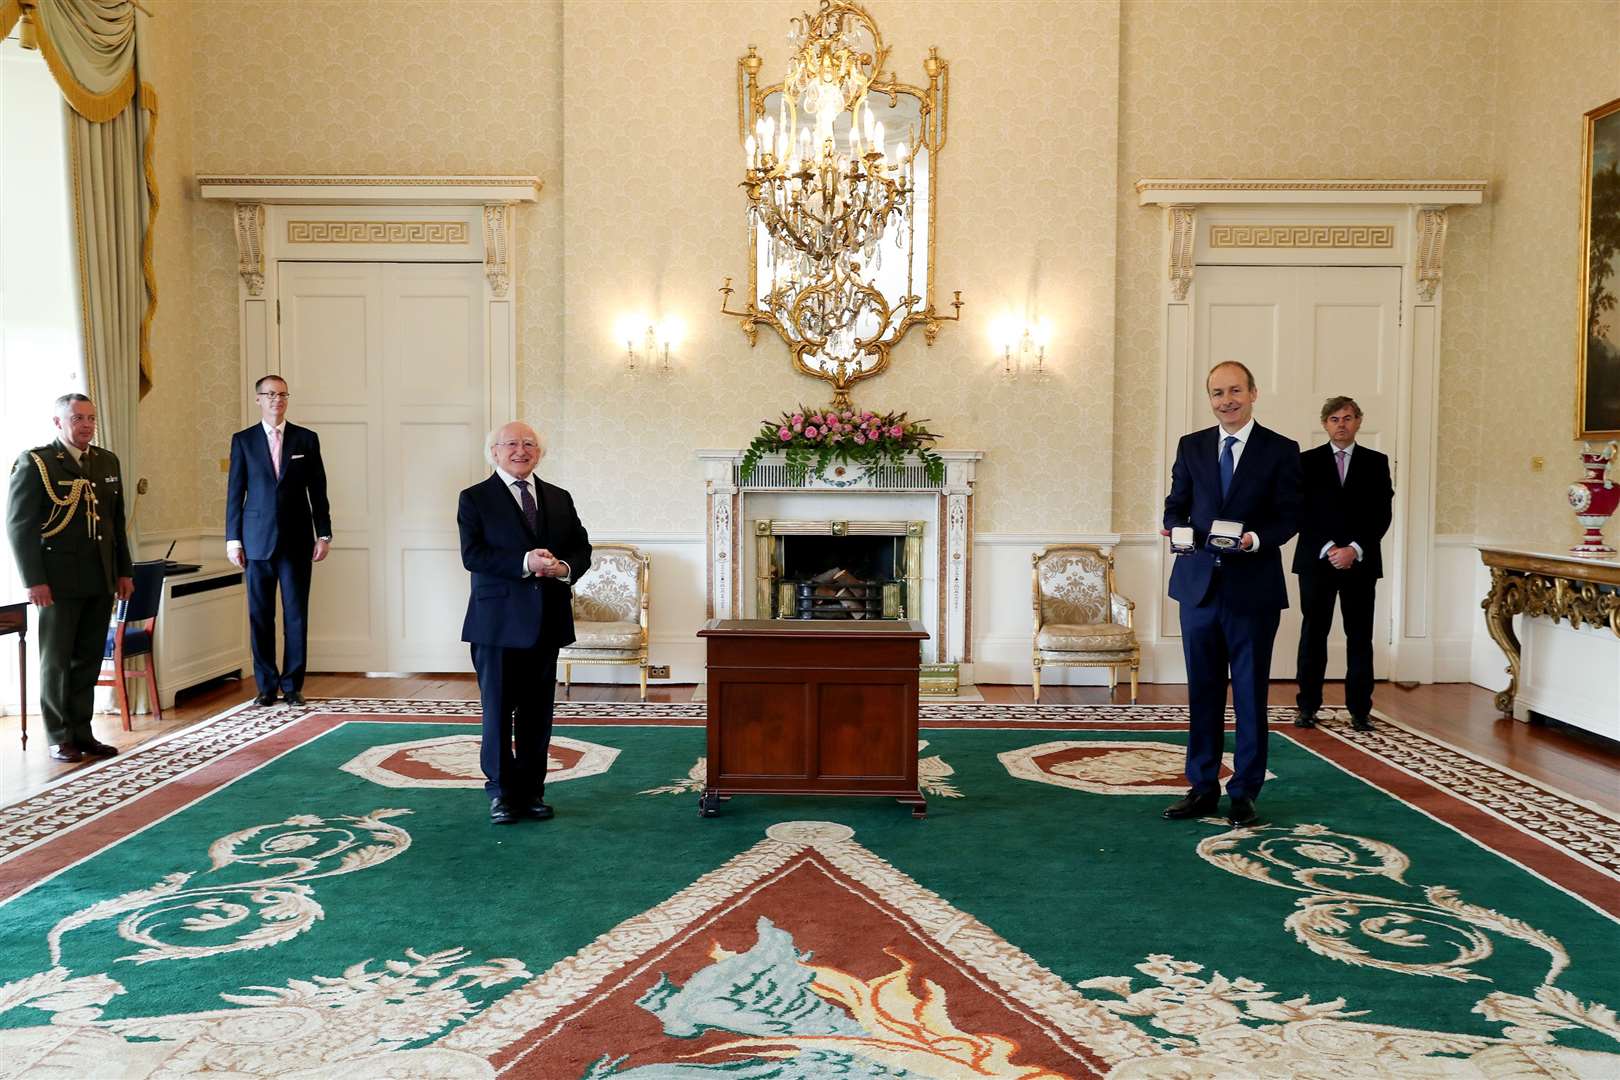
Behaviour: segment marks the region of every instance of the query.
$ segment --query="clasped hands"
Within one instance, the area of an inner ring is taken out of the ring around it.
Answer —
[[[1350,546],[1335,546],[1330,548],[1325,556],[1327,560],[1335,569],[1344,570],[1353,567],[1357,560],[1357,553],[1355,548]]]
[[[547,549],[537,548],[531,550],[526,554],[525,565],[532,575],[544,577],[565,577],[569,569]]]

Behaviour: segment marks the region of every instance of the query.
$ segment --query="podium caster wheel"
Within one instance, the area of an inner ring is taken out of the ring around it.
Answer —
[[[720,798],[715,795],[704,794],[699,801],[699,816],[707,818],[717,816]]]

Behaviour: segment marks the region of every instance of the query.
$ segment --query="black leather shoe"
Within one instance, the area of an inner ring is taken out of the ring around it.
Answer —
[[[1230,825],[1235,828],[1250,826],[1257,822],[1258,817],[1253,799],[1242,797],[1231,797],[1228,819]]]
[[[525,816],[534,820],[551,820],[554,816],[554,809],[537,797],[525,807]]]
[[[85,757],[75,744],[68,743],[51,745],[49,752],[50,758],[57,761],[74,763],[81,762]]]
[[[1370,732],[1374,730],[1374,725],[1369,715],[1352,715],[1351,720],[1352,729],[1359,732]]]
[[[1317,718],[1314,710],[1309,712],[1302,710],[1298,710],[1292,725],[1298,728],[1313,728],[1317,726]]]
[[[1190,790],[1184,797],[1163,810],[1162,815],[1167,820],[1178,820],[1208,816],[1217,810],[1219,799],[1219,792],[1198,793]]]
[[[287,691],[283,696],[283,700],[287,705],[295,707],[303,707],[306,703],[301,691]]]
[[[79,751],[85,756],[100,757],[109,757],[118,755],[117,747],[98,741],[93,738],[78,741],[76,745]]]
[[[493,824],[500,825],[514,824],[518,818],[504,798],[492,798],[490,805],[490,819]]]
[[[275,692],[266,692],[258,694],[254,697],[253,701],[256,706],[267,707],[275,704],[277,699]]]

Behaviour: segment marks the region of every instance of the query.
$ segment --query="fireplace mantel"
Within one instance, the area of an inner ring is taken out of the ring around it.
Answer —
[[[863,466],[848,466],[826,478],[808,477],[799,483],[789,483],[782,455],[763,456],[748,484],[741,479],[742,449],[707,449],[696,452],[704,465],[707,532],[707,611],[710,618],[757,618],[752,545],[753,520],[774,519],[860,521],[923,520],[926,524],[923,573],[924,609],[918,616],[931,635],[924,652],[940,662],[961,664],[963,682],[971,682],[971,598],[973,539],[973,501],[977,464],[985,454],[974,450],[942,450],[946,473],[940,482],[930,482],[920,461],[913,458],[899,466],[883,466],[869,476]]]

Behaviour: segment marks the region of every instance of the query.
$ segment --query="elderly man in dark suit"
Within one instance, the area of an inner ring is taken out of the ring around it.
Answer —
[[[112,452],[90,445],[96,433],[96,408],[87,396],[74,393],[56,399],[54,423],[59,433],[57,441],[23,452],[11,469],[6,531],[30,601],[38,610],[41,675],[40,702],[52,759],[68,762],[117,754],[115,748],[96,739],[91,728],[95,690],[115,598],[128,599],[134,591],[133,568],[126,529],[120,462]]]
[[[458,522],[463,563],[471,575],[471,590],[463,630],[478,678],[482,707],[481,765],[493,824],[512,824],[520,816],[546,821],[555,815],[543,798],[552,726],[558,649],[574,642],[571,586],[590,566],[591,545],[568,492],[532,475],[545,453],[539,435],[525,423],[512,422],[492,433],[486,446],[494,474],[459,493]]]
[[[1188,682],[1190,725],[1186,761],[1189,793],[1162,813],[1168,819],[1203,817],[1217,808],[1229,671],[1237,729],[1233,774],[1227,784],[1230,823],[1236,828],[1256,822],[1255,802],[1265,778],[1268,734],[1267,707],[1271,653],[1281,613],[1288,603],[1280,550],[1296,533],[1301,496],[1299,446],[1294,440],[1256,424],[1252,414],[1259,392],[1251,371],[1239,362],[1218,363],[1206,378],[1206,390],[1218,425],[1181,437],[1162,518],[1166,535],[1178,527],[1191,529],[1191,545],[1176,557],[1168,592],[1178,603]]]
[[[1336,598],[1342,615],[1347,647],[1346,703],[1355,731],[1372,731],[1373,627],[1376,585],[1382,574],[1381,540],[1391,525],[1394,495],[1388,456],[1355,442],[1363,417],[1361,406],[1347,396],[1328,398],[1321,411],[1321,422],[1331,441],[1301,454],[1304,508],[1292,569],[1299,578],[1302,623],[1297,654],[1298,708],[1296,727],[1315,727],[1317,710],[1321,705],[1328,639]]]
[[[276,375],[260,377],[254,389],[262,421],[233,435],[230,453],[226,514],[227,557],[246,571],[251,642],[257,688],[256,705],[273,705],[279,690],[289,705],[301,705],[307,653],[307,615],[313,563],[322,561],[328,553],[332,532],[326,480],[318,436],[310,429],[287,422],[288,384]],[[275,638],[275,607],[278,584],[282,602],[284,653],[278,667]]]

